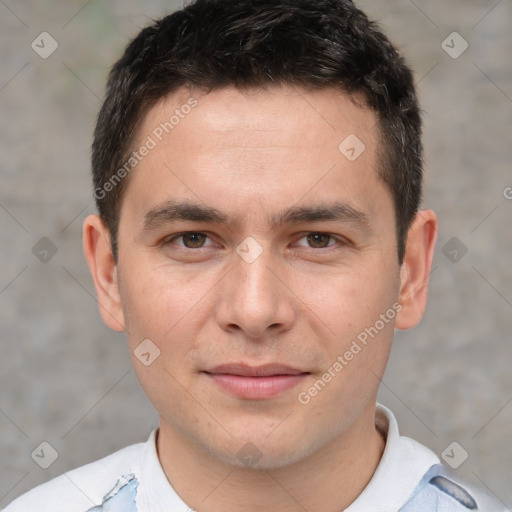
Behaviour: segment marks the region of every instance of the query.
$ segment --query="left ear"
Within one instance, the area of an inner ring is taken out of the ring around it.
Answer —
[[[400,278],[401,282],[399,298],[402,309],[397,315],[395,327],[404,330],[409,329],[417,325],[423,316],[427,301],[429,276],[431,269],[438,230],[438,221],[434,212],[430,210],[425,210],[417,213],[408,232],[404,259],[400,271]]]

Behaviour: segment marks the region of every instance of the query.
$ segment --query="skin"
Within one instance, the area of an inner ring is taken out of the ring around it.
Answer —
[[[230,87],[207,93],[192,91],[199,104],[136,166],[125,192],[120,215],[118,265],[113,259],[108,231],[96,214],[84,222],[84,249],[94,280],[103,321],[115,331],[126,331],[134,367],[143,389],[161,416],[157,448],[165,474],[185,503],[199,511],[339,511],[354,501],[371,479],[386,443],[374,426],[377,391],[391,348],[394,328],[408,329],[419,323],[426,305],[428,280],[437,233],[437,217],[429,209],[418,213],[409,231],[405,259],[400,267],[397,257],[394,210],[390,191],[376,173],[379,138],[374,111],[354,104],[343,92],[332,89],[310,92],[283,86],[242,92]],[[219,387],[204,371],[216,365],[235,362],[256,365],[279,362],[309,373],[295,387],[265,399],[242,399]],[[226,226],[216,222],[184,221],[164,222],[144,230],[144,214],[171,199],[212,207],[238,222]],[[298,394],[307,390],[350,348],[352,341],[398,301],[402,310],[307,404],[299,403]],[[269,225],[269,217],[290,207],[327,204],[340,200],[365,215],[366,224],[348,219]],[[189,99],[191,92],[181,88],[149,111],[140,128],[139,143]],[[134,351],[143,339],[149,339],[160,349],[160,356],[148,367],[135,358]],[[367,147],[355,161],[349,161],[337,147],[350,134],[355,134]],[[248,237],[253,237],[263,250],[260,256],[249,264],[235,250]],[[250,466],[236,454],[250,441],[259,454]],[[191,239],[176,237],[183,232],[204,233]],[[320,232],[330,236],[307,237]]]

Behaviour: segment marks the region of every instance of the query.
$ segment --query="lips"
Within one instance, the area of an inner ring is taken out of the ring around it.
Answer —
[[[259,366],[252,366],[240,363],[233,363],[220,365],[203,372],[210,379],[217,385],[224,390],[240,398],[247,399],[263,399],[272,397],[282,393],[298,385],[309,373],[290,366],[277,363],[266,364]]]
[[[207,373],[216,374],[220,374],[235,375],[247,377],[264,377],[282,375],[298,375],[304,373],[309,373],[286,365],[275,363],[267,364],[259,366],[251,366],[240,363],[233,363],[231,364],[225,364],[217,366],[207,371]]]

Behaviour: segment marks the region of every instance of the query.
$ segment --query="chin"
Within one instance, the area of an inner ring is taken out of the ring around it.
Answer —
[[[253,429],[249,436],[247,431],[243,431],[222,440],[216,440],[211,438],[203,440],[202,444],[212,457],[234,467],[256,470],[276,470],[288,467],[307,458],[321,447],[306,442],[303,436],[295,435],[283,430],[282,436],[277,436],[275,432],[271,436],[267,430],[257,433]]]
[[[227,464],[241,469],[256,470],[276,470],[285,468],[299,462],[305,458],[305,454],[291,447],[287,449],[281,446],[277,450],[274,446],[258,444],[258,445],[250,441],[242,443],[240,449],[233,453],[231,449],[229,451],[219,450],[213,450],[210,446],[210,451],[213,456]]]

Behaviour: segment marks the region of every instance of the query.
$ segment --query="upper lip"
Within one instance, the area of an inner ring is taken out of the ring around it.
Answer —
[[[250,377],[261,377],[281,375],[297,375],[309,373],[289,366],[277,363],[273,363],[257,366],[252,366],[241,363],[231,363],[227,364],[223,364],[212,368],[206,371],[206,373],[215,374],[225,374]]]

